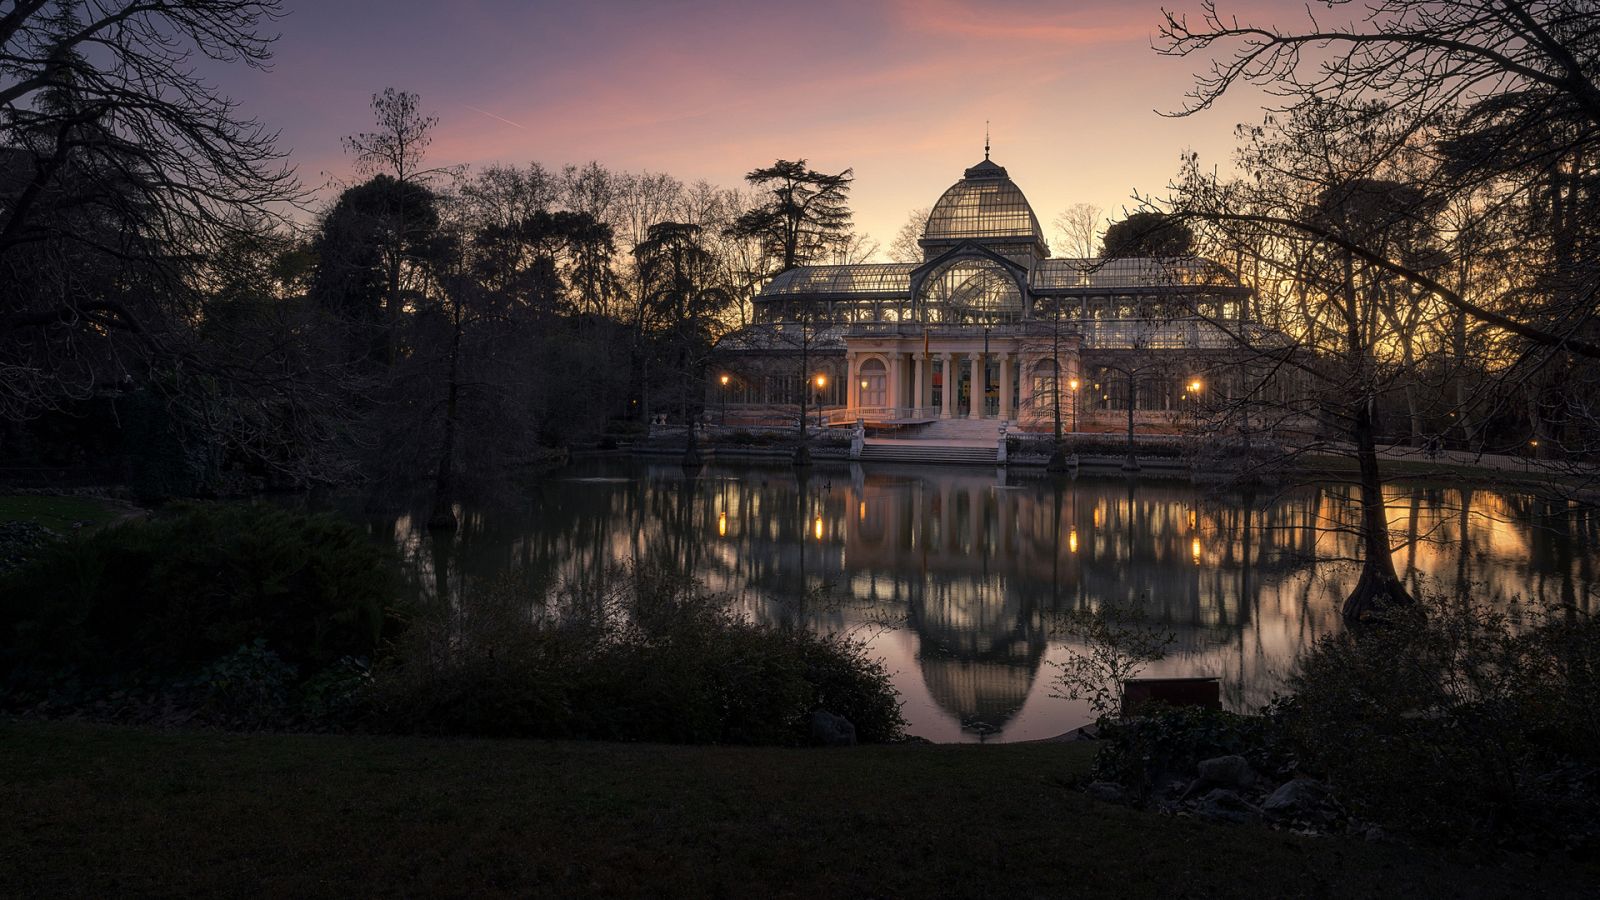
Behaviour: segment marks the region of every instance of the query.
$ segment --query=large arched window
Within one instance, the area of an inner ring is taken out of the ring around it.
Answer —
[[[876,359],[869,359],[860,366],[860,406],[865,407],[887,407],[887,373],[883,361]]]
[[[930,273],[923,283],[920,299],[926,321],[956,324],[1009,322],[1022,318],[1023,300],[1018,283],[1012,272],[996,261],[986,258],[965,258],[951,261]]]
[[[1057,375],[1058,370],[1055,360],[1046,358],[1040,361],[1034,365],[1032,373],[1032,395],[1036,402],[1053,402],[1056,389]]]

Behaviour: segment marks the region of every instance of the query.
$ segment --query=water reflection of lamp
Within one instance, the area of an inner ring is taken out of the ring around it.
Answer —
[[[1074,527],[1069,534],[1068,542],[1069,552],[1075,554],[1078,552],[1078,535],[1077,531]]]
[[[818,516],[815,520],[814,525],[814,532],[816,540],[821,541],[823,537],[823,522],[822,517]]]
[[[1196,563],[1200,561],[1202,553],[1201,543],[1198,537],[1194,537],[1191,542],[1191,553],[1193,558]]]
[[[727,514],[725,510],[719,513],[718,526],[718,531],[719,537],[726,537],[727,533]]]
[[[863,521],[865,520],[867,514],[867,510],[865,502],[861,501],[858,507],[858,518]]]

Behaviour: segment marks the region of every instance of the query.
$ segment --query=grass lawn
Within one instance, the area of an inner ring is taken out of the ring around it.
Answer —
[[[58,532],[68,531],[74,523],[82,522],[87,527],[103,525],[114,521],[127,514],[127,507],[99,498],[74,496],[11,495],[0,494],[0,522],[30,520]]]
[[[245,894],[270,896],[475,895],[757,897],[1130,896],[1134,897],[1577,896],[1597,883],[1600,871],[1561,860],[1486,859],[1337,839],[1305,839],[1254,827],[1216,827],[1095,803],[1065,786],[1089,764],[1090,745],[920,746],[803,750],[325,736],[274,736],[146,731],[74,724],[0,724],[0,896]]]

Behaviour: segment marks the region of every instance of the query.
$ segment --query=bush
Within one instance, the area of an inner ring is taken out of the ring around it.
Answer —
[[[495,736],[564,737],[700,743],[799,744],[808,738],[808,714],[820,708],[852,720],[862,741],[898,739],[904,723],[886,672],[849,639],[750,623],[730,612],[727,602],[692,580],[643,565],[577,590],[530,616],[527,601],[504,586],[480,593],[459,618],[421,618],[392,661],[375,675],[371,727],[386,731]]]
[[[1597,833],[1593,811],[1600,763],[1600,716],[1593,699],[1600,686],[1600,623],[1571,607],[1538,612],[1522,624],[1503,613],[1465,601],[1424,598],[1417,606],[1388,612],[1372,627],[1323,639],[1303,660],[1290,685],[1294,697],[1278,709],[1277,718],[1305,766],[1324,774],[1355,813],[1425,839],[1453,842],[1468,836],[1545,845],[1570,840],[1576,832]]]
[[[70,669],[92,677],[121,673],[188,674],[261,639],[274,655],[301,671],[320,671],[346,656],[371,657],[384,639],[395,632],[393,573],[382,552],[356,527],[329,516],[300,514],[268,506],[195,505],[180,507],[154,520],[119,525],[52,547],[27,566],[0,579],[0,672],[10,673],[13,686]]]
[[[290,702],[290,690],[296,679],[296,670],[266,646],[265,640],[259,639],[204,667],[192,685],[199,691],[199,708],[208,719],[244,727],[259,728],[281,721]]]

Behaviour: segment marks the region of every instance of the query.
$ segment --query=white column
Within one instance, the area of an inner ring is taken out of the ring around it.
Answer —
[[[860,388],[859,383],[859,366],[855,352],[847,352],[847,359],[846,374],[847,380],[846,405],[853,409],[859,407]]]
[[[954,354],[947,352],[942,354],[943,373],[942,371],[943,388],[941,400],[942,406],[942,418],[947,419],[952,418],[954,413]]]
[[[1037,364],[1024,355],[1019,355],[1018,366],[1020,383],[1018,420],[1025,418],[1030,422],[1036,421],[1038,417],[1038,410],[1034,409],[1033,382],[1033,366]]]
[[[889,353],[887,357],[887,377],[885,397],[885,405],[892,408],[899,405],[898,400],[901,380],[900,373],[901,353]]]
[[[926,374],[925,359],[923,355],[916,355],[914,362],[914,371],[912,407],[921,407],[925,405],[924,394],[924,386]]]
[[[998,414],[1000,419],[1007,420],[1013,418],[1011,407],[1012,385],[1012,377],[1011,354],[1007,352],[1002,352],[999,359],[999,387]]]
[[[969,354],[970,362],[969,410],[968,418],[977,419],[982,417],[984,398],[984,356],[980,353]]]

